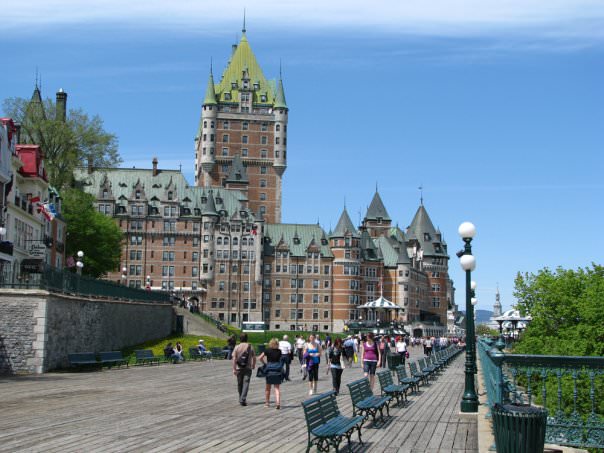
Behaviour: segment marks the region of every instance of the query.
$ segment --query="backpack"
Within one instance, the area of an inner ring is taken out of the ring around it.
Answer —
[[[249,344],[248,347],[238,358],[236,363],[239,368],[246,368],[248,365],[250,353],[251,346]]]

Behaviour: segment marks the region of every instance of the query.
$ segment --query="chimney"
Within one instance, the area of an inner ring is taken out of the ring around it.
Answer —
[[[158,161],[157,157],[154,157],[152,161],[153,167],[153,176],[157,176],[158,172],[158,167],[157,169]]]
[[[20,144],[21,142],[21,124],[17,122],[14,123],[16,135],[16,144]]]
[[[61,87],[56,94],[56,121],[66,122],[66,110],[67,94]]]
[[[87,167],[88,174],[91,174],[93,172],[94,168],[93,164],[93,160],[92,156],[89,156],[88,159],[88,169]]]

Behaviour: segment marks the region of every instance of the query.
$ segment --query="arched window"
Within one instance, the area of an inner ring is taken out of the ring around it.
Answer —
[[[222,237],[218,236],[217,239],[217,245],[222,245]]]
[[[225,237],[223,243],[224,245],[228,245],[229,243],[229,238],[227,237]]]
[[[167,195],[167,199],[169,200],[173,200],[173,192],[171,191],[169,191]]]
[[[238,245],[238,239],[239,238],[236,237],[232,238],[232,245]]]
[[[207,128],[207,121],[204,121],[203,124],[203,128]]]
[[[276,126],[276,131],[279,132],[280,130],[280,126],[278,123]]]

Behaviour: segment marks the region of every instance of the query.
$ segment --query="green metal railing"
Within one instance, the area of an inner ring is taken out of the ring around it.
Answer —
[[[545,439],[547,443],[583,448],[604,448],[604,357],[583,357],[507,354],[503,352],[503,343],[497,343],[493,340],[481,338],[476,343],[483,371],[489,407],[493,408],[495,404],[522,404],[537,405],[548,409],[548,413]]]
[[[169,292],[159,291],[150,291],[136,288],[132,288],[105,280],[101,280],[54,268],[45,265],[38,273],[21,273],[12,268],[3,268],[0,274],[0,288],[27,289],[43,289],[53,292],[85,296],[95,298],[113,299],[159,303],[171,303],[171,298]]]

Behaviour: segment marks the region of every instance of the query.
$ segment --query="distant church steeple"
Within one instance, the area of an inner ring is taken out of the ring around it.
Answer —
[[[502,315],[502,307],[500,299],[500,295],[499,288],[497,287],[495,299],[495,303],[493,307],[493,317],[498,317]]]

